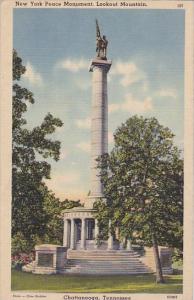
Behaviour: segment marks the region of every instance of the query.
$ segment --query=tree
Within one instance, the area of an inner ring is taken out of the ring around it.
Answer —
[[[130,238],[133,242],[153,247],[156,265],[156,282],[164,283],[158,249],[158,245],[162,245],[180,248],[182,247],[183,215],[183,161],[180,156],[180,151],[173,144],[173,139],[174,135],[169,129],[162,126],[155,118],[146,119],[135,116],[130,118],[116,130],[114,135],[115,145],[110,154],[105,154],[98,159],[98,166],[101,171],[101,179],[104,186],[104,195],[107,202],[95,203],[98,210],[97,217],[101,222],[100,211],[113,222],[111,228],[112,234],[116,227],[119,231],[120,239],[126,239]]]
[[[44,186],[43,191],[45,193],[43,205],[44,212],[46,216],[46,225],[45,234],[42,240],[45,243],[57,244],[61,245],[63,241],[63,211],[67,209],[72,209],[70,208],[81,206],[80,202],[79,200],[75,201],[66,199],[64,201],[60,201],[59,199],[55,197],[55,195]]]
[[[42,179],[49,179],[51,166],[45,159],[52,158],[56,161],[59,159],[60,151],[60,142],[52,140],[50,136],[54,132],[57,127],[61,127],[63,124],[61,120],[52,116],[49,112],[45,117],[41,125],[35,127],[31,130],[26,128],[27,122],[24,117],[24,114],[27,110],[27,102],[34,103],[34,98],[32,92],[25,88],[23,88],[17,83],[26,70],[22,64],[22,60],[17,54],[16,50],[13,50],[13,95],[12,134],[13,138],[12,149],[12,220],[12,236],[20,235],[25,239],[32,241],[35,236],[43,237],[45,235],[46,229],[47,216],[44,210],[45,186]],[[38,157],[42,157],[42,159],[38,159]]]

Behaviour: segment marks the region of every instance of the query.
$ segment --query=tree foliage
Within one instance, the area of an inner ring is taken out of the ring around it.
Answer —
[[[18,83],[26,70],[22,63],[22,59],[18,56],[15,50],[13,52],[13,91],[12,138],[12,167],[12,235],[14,236],[18,233],[22,234],[24,238],[29,239],[36,235],[42,236],[45,234],[46,226],[46,216],[44,212],[44,207],[43,202],[45,195],[43,191],[44,184],[42,179],[49,179],[51,166],[43,159],[52,158],[56,161],[59,159],[60,151],[60,142],[52,140],[50,136],[54,132],[57,127],[61,127],[63,125],[61,120],[52,116],[49,112],[45,117],[41,125],[30,129],[26,128],[27,122],[24,115],[27,110],[27,104],[29,103],[34,104],[34,98],[32,92],[25,88],[21,87]],[[38,159],[37,157],[42,157],[42,159]]]
[[[168,128],[161,126],[156,118],[145,119],[142,117],[135,116],[130,118],[116,130],[114,135],[115,145],[110,154],[104,154],[99,160],[99,167],[101,171],[101,177],[104,187],[104,195],[106,199],[106,203],[96,203],[99,212],[103,208],[104,213],[112,222],[112,232],[116,227],[119,228],[120,239],[129,238],[135,243],[150,246],[154,243],[172,247],[182,248],[183,214],[183,160],[181,159],[179,150],[173,144],[173,139],[174,135]],[[100,213],[96,216],[100,219]]]
[[[70,208],[81,206],[80,202],[79,200],[75,201],[66,199],[63,201],[59,201],[59,199],[55,197],[54,193],[49,192],[45,186],[44,188],[44,192],[45,194],[43,203],[44,211],[44,212],[46,216],[46,224],[45,233],[44,237],[42,241],[45,243],[57,244],[62,245],[63,241],[63,211],[67,209],[72,209]]]

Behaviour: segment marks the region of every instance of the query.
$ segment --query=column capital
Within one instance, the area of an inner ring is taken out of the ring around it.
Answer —
[[[94,67],[98,67],[106,70],[106,72],[108,72],[112,64],[112,61],[108,60],[107,61],[105,60],[93,59],[91,62],[89,70],[91,72],[93,72]]]

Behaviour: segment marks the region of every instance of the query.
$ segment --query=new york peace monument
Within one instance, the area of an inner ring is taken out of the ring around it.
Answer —
[[[92,76],[92,93],[91,134],[91,191],[82,207],[77,207],[70,209],[64,211],[63,217],[64,221],[63,236],[63,246],[49,245],[42,245],[36,246],[36,260],[30,265],[24,267],[23,270],[43,274],[61,273],[90,274],[138,274],[153,273],[155,269],[154,257],[152,248],[144,249],[144,253],[135,251],[129,240],[126,247],[116,239],[116,234],[112,235],[109,231],[108,239],[97,243],[100,230],[97,220],[95,218],[95,212],[94,205],[95,201],[106,201],[103,194],[103,188],[100,177],[100,170],[97,166],[97,158],[103,154],[108,152],[108,98],[107,75],[111,68],[112,63],[107,57],[107,50],[108,42],[105,35],[101,35],[99,26],[96,20],[96,55],[90,64],[89,70]],[[164,273],[171,273],[172,270],[169,249],[163,247],[160,250],[160,255],[162,259],[162,267]],[[109,227],[111,224],[111,220],[109,220]]]
[[[98,224],[93,215],[93,205],[96,200],[103,199],[103,189],[99,174],[99,169],[97,169],[97,163],[96,159],[103,154],[108,152],[108,104],[107,81],[107,74],[111,67],[111,61],[107,60],[106,54],[108,41],[107,41],[105,36],[101,37],[99,28],[97,23],[96,27],[97,31],[96,36],[96,48],[97,56],[91,62],[89,71],[92,73],[92,105],[91,128],[91,193],[86,200],[83,208],[77,208],[64,212],[64,246],[73,249],[91,250],[97,248],[95,241],[99,232]],[[103,245],[103,249],[113,249],[113,241],[111,235],[107,242]]]

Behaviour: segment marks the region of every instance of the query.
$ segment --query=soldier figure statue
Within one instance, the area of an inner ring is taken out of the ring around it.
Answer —
[[[104,34],[101,38],[99,26],[98,23],[98,22],[96,19],[96,47],[97,57],[98,59],[107,60],[106,56],[107,52],[107,50],[108,40],[107,40],[105,35]]]

